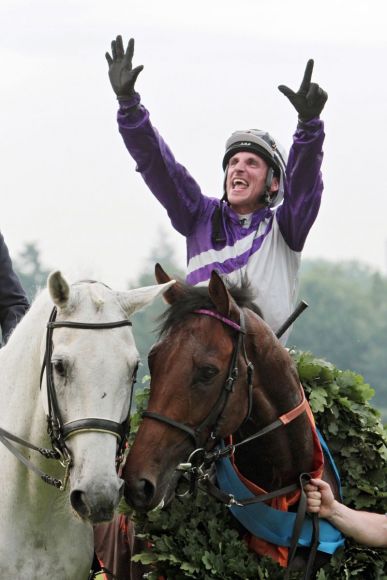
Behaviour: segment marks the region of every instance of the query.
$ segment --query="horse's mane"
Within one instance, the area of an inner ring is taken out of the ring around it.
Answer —
[[[191,286],[179,280],[179,291],[181,291],[181,295],[179,295],[179,299],[174,302],[159,316],[158,320],[159,324],[157,329],[160,337],[164,334],[168,332],[170,328],[174,327],[197,309],[215,309],[215,305],[210,298],[207,286]],[[261,311],[253,301],[253,292],[250,283],[243,280],[241,285],[234,284],[224,280],[231,295],[239,308],[248,308],[257,314],[262,317]]]

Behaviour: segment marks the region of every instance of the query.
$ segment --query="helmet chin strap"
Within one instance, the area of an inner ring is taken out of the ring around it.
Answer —
[[[259,201],[268,207],[271,203],[272,197],[274,192],[271,191],[272,184],[274,176],[274,169],[271,167],[269,167],[267,174],[263,192],[260,196]]]

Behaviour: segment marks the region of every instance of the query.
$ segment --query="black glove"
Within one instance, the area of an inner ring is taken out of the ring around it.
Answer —
[[[105,54],[109,67],[109,76],[112,87],[119,100],[130,98],[134,93],[134,86],[139,73],[144,69],[143,64],[132,69],[132,61],[134,49],[134,40],[132,37],[129,41],[126,52],[124,52],[122,37],[119,35],[111,44],[112,56],[108,53]]]
[[[312,59],[307,62],[303,80],[297,93],[286,86],[282,85],[278,86],[278,88],[290,101],[297,111],[301,121],[307,121],[319,116],[323,109],[328,97],[327,93],[316,83],[311,83],[314,62]]]

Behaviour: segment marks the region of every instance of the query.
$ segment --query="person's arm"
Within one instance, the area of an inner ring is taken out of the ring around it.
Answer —
[[[3,237],[0,232],[0,323],[3,341],[5,343],[11,332],[28,309],[29,303],[27,298],[18,278],[13,269],[11,259]]]
[[[335,499],[329,484],[320,479],[313,479],[304,487],[307,494],[307,510],[311,513],[318,513],[320,518],[324,518],[330,522],[344,534],[352,538],[357,542],[372,547],[387,547],[387,515],[354,510],[339,502]]]
[[[302,251],[307,236],[318,214],[323,188],[321,169],[323,154],[322,147],[325,135],[323,123],[319,117],[327,99],[327,94],[315,83],[310,82],[313,70],[313,60],[308,60],[303,80],[297,93],[282,84],[279,89],[290,101],[297,111],[299,120],[297,130],[294,137],[287,164],[284,199],[282,206],[277,210],[277,218],[282,235],[290,248],[295,251]]]
[[[132,62],[134,47],[134,40],[130,40],[125,52],[123,47],[122,39],[119,35],[112,43],[112,55],[106,54],[109,67],[109,75],[113,89],[117,96],[120,106],[118,113],[118,121],[119,129],[127,149],[136,162],[136,170],[140,172],[149,189],[166,209],[173,225],[179,232],[186,236],[191,232],[200,216],[208,204],[208,198],[202,195],[200,187],[188,172],[184,166],[176,162],[171,151],[151,123],[148,112],[140,103],[140,98],[134,89],[135,82],[143,67],[132,68]]]

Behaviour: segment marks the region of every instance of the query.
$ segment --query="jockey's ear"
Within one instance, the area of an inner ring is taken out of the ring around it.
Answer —
[[[209,286],[209,295],[217,310],[219,312],[224,316],[229,318],[239,324],[240,320],[239,309],[237,305],[228,290],[224,282],[221,277],[216,271],[212,271]]]
[[[181,284],[177,281],[174,285],[169,288],[163,295],[163,299],[167,304],[171,304],[178,300],[182,297],[183,293],[183,288]],[[156,263],[155,268],[155,273],[156,281],[160,284],[164,284],[172,280],[169,275],[165,272],[159,263]]]

